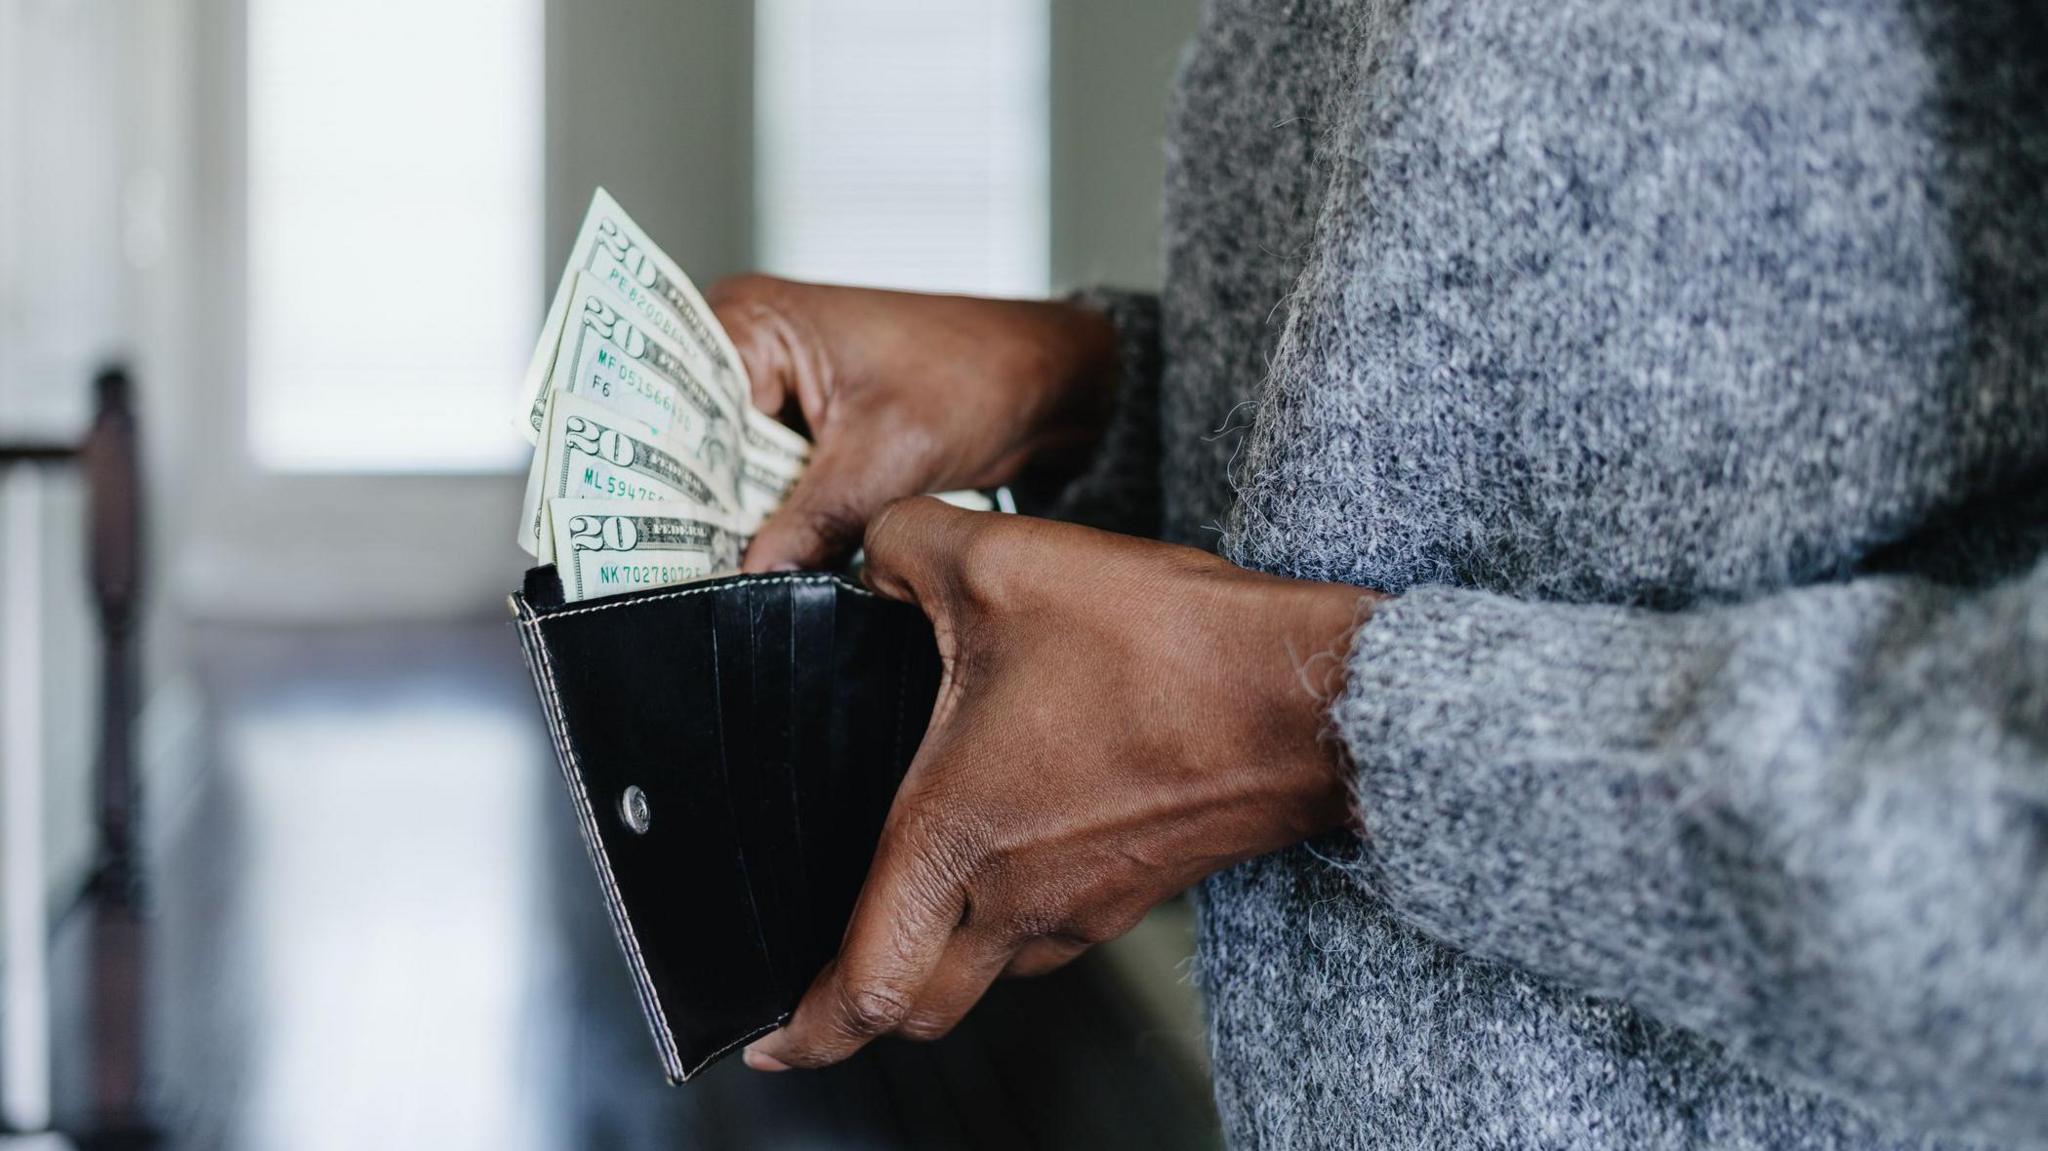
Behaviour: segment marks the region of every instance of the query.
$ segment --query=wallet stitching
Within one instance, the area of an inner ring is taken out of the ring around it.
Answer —
[[[682,598],[695,595],[716,593],[735,584],[719,584],[685,589],[639,599],[621,601],[545,613],[537,616],[536,620],[550,620]],[[785,584],[834,584],[852,593],[871,598],[875,597],[875,593],[835,575],[825,574],[801,574],[751,581],[749,586],[773,586]]]
[[[570,740],[548,648],[537,617],[528,622],[547,694],[549,719],[560,754],[588,847],[601,879],[613,917],[635,977],[636,988],[664,1051],[664,1061],[671,1067],[682,1068],[682,1060],[640,948],[612,869],[601,845],[601,833],[580,772],[580,761]],[[714,1055],[693,1067],[683,1070],[681,1077],[686,1079],[718,1056]]]

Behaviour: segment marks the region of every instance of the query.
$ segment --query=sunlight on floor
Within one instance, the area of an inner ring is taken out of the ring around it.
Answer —
[[[253,1052],[246,1146],[354,1150],[371,1129],[379,1147],[543,1147],[548,1117],[524,1086],[522,1024],[531,983],[556,956],[536,953],[535,942],[546,938],[538,894],[537,799],[535,749],[525,725],[504,709],[428,691],[378,702],[295,699],[236,718],[227,726],[224,767],[242,798],[251,858],[264,866],[244,878],[252,974],[244,1010],[265,1021],[261,1048]]]

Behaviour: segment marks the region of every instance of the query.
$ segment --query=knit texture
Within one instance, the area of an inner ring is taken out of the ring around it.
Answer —
[[[1211,546],[1246,566],[1404,593],[1362,628],[1330,723],[1354,762],[1364,837],[1340,836],[1233,868],[1202,886],[1197,976],[1209,1008],[1218,1100],[1231,1141],[1241,1147],[2048,1147],[2048,565],[2048,36],[2035,0],[1213,0],[1180,72],[1169,130],[1166,285],[1133,384],[1097,470],[1166,538]]]

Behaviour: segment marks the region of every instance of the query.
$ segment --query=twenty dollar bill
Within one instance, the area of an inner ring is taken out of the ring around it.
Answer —
[[[550,398],[547,436],[534,458],[523,505],[519,543],[542,563],[551,562],[553,540],[546,519],[551,502],[577,498],[677,502],[690,506],[703,518],[731,525],[738,509],[733,484],[733,462],[714,441],[700,439],[695,442],[648,435],[611,410],[578,396],[558,392]]]
[[[519,424],[528,441],[536,443],[542,431],[546,391],[560,341],[571,317],[573,287],[580,276],[610,287],[637,319],[683,349],[684,356],[701,378],[724,394],[735,411],[748,403],[746,376],[736,349],[691,280],[624,212],[602,187],[596,189],[543,325],[542,334],[522,384]]]
[[[699,518],[688,505],[659,502],[566,499],[553,502],[552,515],[555,561],[567,603],[682,583],[738,569],[743,540],[731,527]]]

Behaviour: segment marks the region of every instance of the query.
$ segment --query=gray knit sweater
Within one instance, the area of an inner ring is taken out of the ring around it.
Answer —
[[[2048,1146],[2048,563],[2048,15],[2022,0],[1213,0],[1172,105],[1164,294],[1115,301],[1128,355],[1119,413],[1077,515],[1210,547],[1248,566],[1401,592],[1361,630],[1331,722],[1351,760],[1365,830],[1239,866],[1204,885],[1197,974],[1210,1011],[1217,1095],[1230,1139],[1241,1147],[1741,1147]]]

